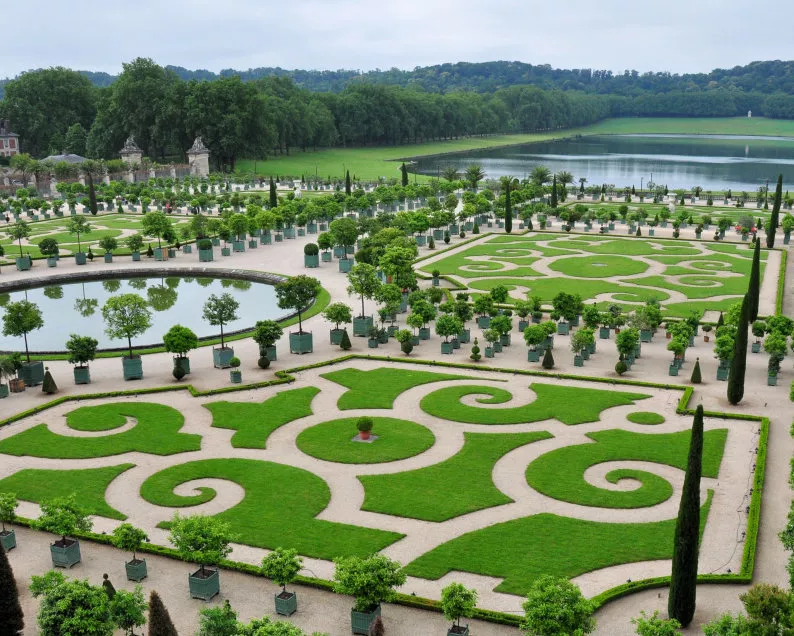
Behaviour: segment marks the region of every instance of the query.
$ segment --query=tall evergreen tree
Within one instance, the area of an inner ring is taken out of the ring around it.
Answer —
[[[349,170],[346,170],[345,179],[345,192],[347,196],[351,196],[352,192],[352,187]]]
[[[734,343],[734,353],[730,365],[727,392],[727,396],[730,403],[734,405],[739,403],[743,398],[745,378],[749,319],[749,301],[747,293],[743,299],[741,312],[739,320],[737,332]]]
[[[150,596],[149,607],[148,636],[179,636],[171,620],[167,609],[156,591],[152,591]]]
[[[768,249],[774,248],[776,230],[779,223],[779,215],[782,199],[782,186],[783,176],[781,172],[778,177],[775,194],[773,208],[770,219],[769,226],[766,237],[766,244]]]
[[[696,590],[699,548],[700,512],[700,485],[702,469],[703,437],[703,406],[698,404],[692,427],[689,454],[674,537],[672,571],[668,605],[669,617],[678,620],[684,628],[693,620],[696,604]]]
[[[278,204],[278,199],[277,195],[276,186],[272,176],[271,175],[269,183],[269,204],[270,208],[276,208]]]
[[[502,177],[502,184],[505,190],[505,233],[512,233],[512,210],[511,195],[512,177]]]
[[[409,182],[408,177],[408,171],[406,166],[404,162],[403,162],[400,169],[401,171],[401,184],[403,187],[407,186]]]
[[[760,294],[760,240],[756,240],[748,288],[748,295],[750,300],[749,313],[749,321],[752,323],[757,319],[758,313]]]
[[[18,591],[12,569],[5,550],[0,546],[0,592],[0,636],[17,636],[22,633],[24,626],[23,612],[19,600]]]
[[[551,194],[550,203],[551,208],[557,208],[558,204],[557,191],[557,186],[556,173],[553,177]]]

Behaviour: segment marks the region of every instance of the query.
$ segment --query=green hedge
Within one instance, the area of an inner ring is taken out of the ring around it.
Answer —
[[[783,302],[785,282],[785,276],[787,260],[787,250],[780,250],[781,254],[781,260],[780,264],[779,275],[775,308],[775,314],[783,314]]]

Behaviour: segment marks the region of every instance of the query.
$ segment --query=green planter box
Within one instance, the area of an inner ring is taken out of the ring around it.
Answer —
[[[147,565],[145,559],[137,559],[129,562],[125,562],[125,568],[127,580],[139,582],[148,576]]]
[[[56,267],[57,265],[58,259],[55,257],[48,257],[47,259],[47,263],[48,267]]]
[[[442,342],[441,345],[441,353],[444,354],[452,354],[454,349],[453,347],[453,343],[451,342]]]
[[[368,348],[372,349],[374,348],[378,348],[379,344],[379,340],[376,338],[369,338],[368,341]]]
[[[671,364],[669,365],[668,374],[670,376],[678,376],[678,374],[679,368],[677,364]]]
[[[367,337],[370,329],[373,325],[373,316],[365,316],[363,317],[355,317],[353,320],[353,335],[360,337]]]
[[[319,267],[319,254],[309,255],[311,254],[304,254],[304,266],[307,268],[315,268]]]
[[[296,235],[295,230],[295,228],[285,228],[283,232],[285,238],[288,239],[295,239]]]
[[[183,254],[191,254],[192,252],[192,245],[188,244],[187,244],[182,247]]]
[[[418,329],[418,331],[420,340],[429,340],[431,335],[430,328],[424,327]]]
[[[332,262],[333,258],[333,256],[331,252],[322,252],[321,257],[322,262]]]
[[[751,352],[754,353],[760,353],[761,347],[761,343],[752,343],[751,346]]]
[[[640,330],[640,342],[650,343],[652,339],[653,334],[652,330]]]
[[[330,344],[335,345],[340,345],[345,330],[343,329],[330,329]]]
[[[173,360],[174,368],[180,368],[184,371],[185,375],[190,374],[191,370],[190,365],[190,361],[189,357],[174,356]]]
[[[568,323],[563,321],[557,323],[557,334],[560,335],[566,335],[569,333],[570,327]]]
[[[777,375],[768,375],[767,381],[767,385],[770,386],[776,386],[777,384]]]
[[[537,350],[528,350],[527,353],[527,361],[530,362],[539,362],[540,360],[540,352]]]
[[[610,333],[610,329],[607,327],[600,327],[599,330],[599,338],[602,339],[609,339]]]
[[[188,576],[190,594],[192,598],[197,598],[202,600],[209,601],[220,592],[219,575],[218,570],[209,570],[205,569],[205,573],[209,576],[203,577],[197,576],[202,572],[200,570]]]
[[[484,353],[486,358],[494,358],[494,351],[493,347],[488,347],[487,345],[484,349]]]
[[[461,345],[459,340],[456,336],[450,340],[450,342],[453,346],[453,350],[459,350]]]
[[[440,279],[434,277],[432,280],[432,286],[437,287],[440,285]]]
[[[381,615],[381,608],[379,604],[375,609],[370,612],[359,612],[355,610],[351,610],[351,625],[352,633],[355,634],[365,636],[369,636],[370,632],[370,627],[377,617]]]
[[[156,261],[164,261],[168,260],[168,249],[157,247],[159,248],[154,248],[154,257]]]
[[[289,616],[297,611],[297,595],[293,592],[281,592],[274,595],[275,603],[275,609],[277,614],[285,616]]]
[[[91,380],[90,375],[90,368],[87,366],[76,366],[73,368],[73,372],[74,380],[75,384],[90,384]]]
[[[509,334],[504,334],[500,335],[500,342],[501,346],[510,346],[511,344],[511,334],[507,333]]]
[[[141,260],[141,256],[140,252],[133,252],[131,253],[132,261],[137,262],[139,262]]]
[[[497,341],[492,344],[494,352],[499,353],[501,353],[503,349],[501,342]]]
[[[717,380],[722,381],[727,381],[729,374],[729,367],[723,367],[721,366],[717,368]]]
[[[23,364],[19,372],[19,376],[23,380],[26,387],[36,386],[42,384],[45,371],[43,362],[38,361]]]
[[[343,273],[347,273],[351,271],[354,262],[353,259],[346,258],[338,260],[338,268],[339,272]]]
[[[170,248],[167,250],[168,258],[176,258],[177,253],[176,249]]]
[[[32,268],[32,261],[26,256],[21,257],[16,257],[15,262],[16,260],[16,266],[18,271],[26,271]]]
[[[234,355],[234,348],[223,346],[225,347],[212,348],[213,358],[213,363],[215,368],[225,369],[230,367],[230,362]]]
[[[213,262],[213,249],[202,250],[198,250],[199,256],[199,262]]]
[[[523,333],[528,326],[529,326],[529,322],[525,320],[519,320],[518,325],[518,330]]]
[[[469,626],[457,625],[450,628],[447,632],[447,636],[469,636]]]
[[[277,361],[277,350],[275,345],[273,346],[265,347],[264,350],[260,347],[260,357],[264,356],[271,362]]]
[[[122,358],[123,368],[123,375],[125,380],[142,379],[143,375],[142,366],[142,358],[138,356],[131,358],[125,356]]]
[[[106,263],[112,263],[113,261],[113,255],[110,253],[105,253],[103,256],[105,264]]]
[[[305,229],[303,228],[298,228],[298,237],[305,237],[306,233]]]
[[[242,382],[242,372],[236,369],[230,370],[230,379],[231,383],[238,384]]]
[[[9,393],[9,386],[6,384],[0,384],[0,399],[3,399],[8,397]]]
[[[248,247],[251,249],[255,249],[258,247],[258,243],[257,240],[253,239],[248,241]]]
[[[219,246],[220,244],[220,239],[216,237],[211,239],[211,242],[213,246]]]
[[[230,256],[231,254],[231,248],[227,247],[223,247],[222,246],[221,251],[222,256]]]
[[[311,332],[293,332],[289,334],[290,352],[297,354],[313,353],[313,340]]]
[[[308,223],[307,226],[307,230],[308,234],[316,234],[317,232],[317,224],[315,223]]]
[[[418,335],[412,335],[410,340],[411,344],[415,347],[419,345],[420,344],[420,340]]]
[[[583,367],[584,360],[583,356],[579,355],[575,355],[574,358],[574,366],[577,367]]]
[[[425,246],[426,244],[426,240],[427,240],[425,235],[418,235],[414,237],[418,246]]]
[[[489,328],[490,324],[490,316],[479,316],[477,319],[477,324],[480,329],[485,329]]]
[[[340,246],[334,246],[333,249],[333,256],[336,258],[343,258],[341,257],[345,255],[345,252],[344,247]]]
[[[232,243],[232,247],[234,252],[244,252],[245,250],[245,242],[241,240],[234,240]]]
[[[14,530],[7,530],[4,532],[0,532],[0,546],[7,552],[16,547],[16,541],[15,534]]]
[[[469,329],[463,329],[458,335],[458,339],[459,343],[463,344],[467,344],[471,342],[471,337]]]
[[[67,539],[67,545],[61,546],[54,544],[50,545],[52,563],[54,567],[70,568],[81,561],[80,545],[78,540]]]
[[[75,263],[78,265],[85,265],[87,261],[87,258],[85,253],[79,252],[75,254]]]

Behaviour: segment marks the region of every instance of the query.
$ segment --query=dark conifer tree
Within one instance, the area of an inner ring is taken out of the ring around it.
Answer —
[[[703,439],[703,406],[698,405],[693,422],[687,466],[675,529],[673,551],[672,573],[668,603],[668,613],[670,617],[677,620],[685,627],[693,620],[696,604],[696,590],[699,548],[700,514],[700,485],[702,469]]]
[[[156,591],[152,591],[150,596],[149,605],[148,636],[179,636],[171,620],[167,609]]]
[[[551,208],[557,208],[558,202],[557,192],[557,188],[556,173],[553,177],[552,188],[551,193],[550,204]]]
[[[352,192],[352,187],[349,170],[347,170],[345,176],[345,192],[347,196],[351,196]]]
[[[749,321],[752,323],[757,319],[758,313],[760,294],[760,240],[756,240],[751,270],[748,287],[748,295],[750,300],[749,313]]]
[[[4,549],[0,546],[0,636],[17,636],[21,634],[24,627],[23,612],[19,600],[18,590],[10,563]]]
[[[404,162],[403,162],[400,169],[401,171],[401,184],[403,187],[407,186],[409,182],[408,171],[406,166]]]
[[[549,370],[553,368],[555,363],[554,360],[553,355],[550,348],[546,348],[545,351],[544,356],[541,363],[542,368]]]
[[[734,354],[730,364],[727,392],[727,396],[730,403],[734,405],[740,403],[743,397],[745,380],[749,317],[749,301],[748,296],[746,294],[742,303],[742,308],[734,344]]]
[[[272,176],[271,175],[269,183],[269,204],[270,208],[275,208],[278,204],[278,199],[277,195],[276,186]]]
[[[692,384],[699,384],[702,382],[702,378],[701,371],[699,363],[699,358],[697,358],[696,363],[694,367],[691,375],[690,380]]]
[[[718,328],[724,325],[724,317],[722,312],[721,310],[716,324]]]
[[[782,185],[783,175],[779,174],[776,187],[774,202],[766,238],[766,245],[768,249],[774,248],[776,230],[779,223],[779,215],[782,199]]]
[[[511,192],[512,180],[508,178],[504,180],[505,190],[505,232],[509,234],[512,232],[512,213]]]

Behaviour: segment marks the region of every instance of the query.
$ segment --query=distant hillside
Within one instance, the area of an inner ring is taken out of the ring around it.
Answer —
[[[225,69],[218,73],[202,69],[191,70],[176,66],[165,66],[183,80],[207,81],[223,77],[238,75],[245,81],[271,77],[288,77],[298,86],[314,92],[340,92],[349,85],[357,83],[419,87],[429,92],[445,93],[456,90],[490,93],[503,88],[520,85],[533,85],[546,89],[574,90],[590,93],[635,96],[645,92],[660,93],[721,89],[768,94],[779,93],[794,94],[794,61],[755,61],[747,65],[695,74],[646,73],[630,70],[617,74],[610,71],[590,69],[556,69],[548,65],[534,65],[521,62],[500,61],[477,63],[457,62],[404,70],[397,69],[368,71],[347,70],[325,71],[263,67],[245,70]],[[79,71],[97,86],[109,86],[116,76],[101,72]],[[3,87],[8,80],[0,80],[0,100],[3,96]]]

